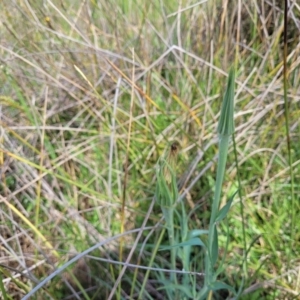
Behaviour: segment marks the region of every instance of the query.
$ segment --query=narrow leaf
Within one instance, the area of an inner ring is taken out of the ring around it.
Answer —
[[[172,246],[161,247],[160,251],[168,250],[174,248],[178,247],[191,246],[198,246],[205,247],[205,245],[201,240],[200,238],[193,238],[189,240],[181,243],[176,244]]]
[[[215,290],[225,289],[230,291],[234,294],[236,294],[236,293],[235,289],[231,286],[225,283],[218,281],[213,282],[210,286],[211,290],[217,291]]]
[[[208,234],[209,232],[208,230],[200,229],[193,229],[195,230],[191,230],[189,233],[189,236],[192,237],[200,236],[201,235]]]
[[[237,190],[230,198],[229,200],[222,208],[219,212],[216,219],[216,222],[219,222],[225,218],[230,208],[236,194],[237,194]]]
[[[221,113],[218,126],[218,132],[220,136],[225,135],[229,136],[233,134],[234,130],[234,121],[233,123],[234,117],[233,118],[234,112],[234,96],[235,76],[234,69],[232,68],[229,73],[226,92],[225,93],[222,104]]]

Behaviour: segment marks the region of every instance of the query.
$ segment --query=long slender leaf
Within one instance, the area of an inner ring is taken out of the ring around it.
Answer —
[[[219,222],[223,220],[226,216],[229,210],[234,199],[234,197],[237,193],[239,191],[236,191],[230,198],[229,200],[222,208],[219,212],[216,219],[216,222]]]

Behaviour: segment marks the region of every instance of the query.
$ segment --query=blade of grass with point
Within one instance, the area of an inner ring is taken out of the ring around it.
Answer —
[[[234,85],[235,79],[234,70],[232,69],[229,74],[227,88],[224,97],[222,105],[220,118],[218,126],[219,144],[219,154],[217,170],[217,175],[215,191],[212,207],[212,211],[210,221],[209,246],[209,251],[212,252],[212,246],[214,239],[214,230],[212,229],[215,225],[216,220],[218,215],[221,195],[222,185],[224,177],[225,170],[227,158],[228,149],[230,138],[234,131],[234,121],[233,117],[234,107]]]
[[[209,229],[208,240],[208,248],[206,252],[205,265],[206,273],[205,280],[205,284],[197,299],[204,299],[207,297],[212,297],[213,287],[216,281],[216,272],[214,271],[214,267],[218,259],[218,241],[217,222],[222,214],[222,220],[225,216],[225,213],[228,213],[229,209],[229,204],[223,210],[219,211],[222,187],[225,172],[228,150],[230,139],[234,131],[234,94],[235,76],[234,69],[231,69],[229,73],[226,91],[223,99],[218,127],[219,147],[219,152],[215,190],[212,206]]]

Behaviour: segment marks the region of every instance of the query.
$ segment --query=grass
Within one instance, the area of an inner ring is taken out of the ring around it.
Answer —
[[[203,275],[207,273],[205,245],[211,245],[214,233],[205,234],[215,227],[210,214],[217,209],[212,205],[217,186],[216,178],[219,150],[217,129],[230,66],[235,66],[235,81],[234,140],[230,142],[218,209],[224,207],[233,194],[238,191],[226,216],[218,225],[218,257],[214,270],[222,269],[215,279],[241,292],[240,299],[297,299],[299,295],[299,171],[299,42],[295,33],[299,31],[300,7],[294,0],[290,9],[287,27],[287,70],[283,72],[284,44],[284,8],[279,1],[240,1],[234,4],[219,0],[196,4],[191,1],[98,1],[47,1],[43,4],[23,1],[5,2],[1,11],[1,85],[0,104],[1,180],[0,235],[1,251],[0,274],[2,299],[22,299],[36,287],[36,291],[30,299],[179,299],[197,299],[206,283]],[[159,175],[156,171],[157,163],[173,140],[181,143],[176,166],[172,166],[173,194],[176,173],[180,197],[169,221],[156,200]],[[223,288],[207,295],[205,299],[232,299],[235,293]],[[284,73],[288,77],[284,93]]]

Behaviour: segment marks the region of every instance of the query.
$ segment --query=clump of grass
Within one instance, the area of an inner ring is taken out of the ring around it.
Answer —
[[[176,223],[174,220],[174,215],[177,206],[178,192],[175,171],[178,148],[178,144],[174,143],[171,145],[167,155],[159,160],[157,172],[157,184],[155,197],[157,202],[161,208],[166,224],[170,246],[169,247],[171,254],[171,270],[170,283],[165,282],[165,288],[169,299],[204,299],[215,290],[226,289],[236,294],[234,288],[223,282],[218,281],[217,278],[223,270],[222,259],[217,271],[215,268],[219,254],[219,247],[217,225],[226,217],[233,200],[233,196],[228,202],[220,211],[220,203],[221,193],[230,139],[234,132],[234,90],[235,78],[233,69],[229,74],[226,92],[224,96],[218,128],[219,144],[219,154],[216,184],[209,226],[208,230],[199,228],[189,232],[187,215],[183,204],[181,201],[181,212],[176,215],[181,226],[175,231]],[[181,262],[186,272],[190,272],[191,248],[196,245],[201,246],[205,249],[205,270],[203,286],[200,292],[195,287],[195,282],[190,282],[187,273],[184,277],[183,284],[178,284],[176,274],[172,271],[176,270],[176,261],[177,257],[182,258]],[[208,233],[208,237],[204,243],[197,235],[202,235]],[[184,247],[179,256],[177,247]]]

